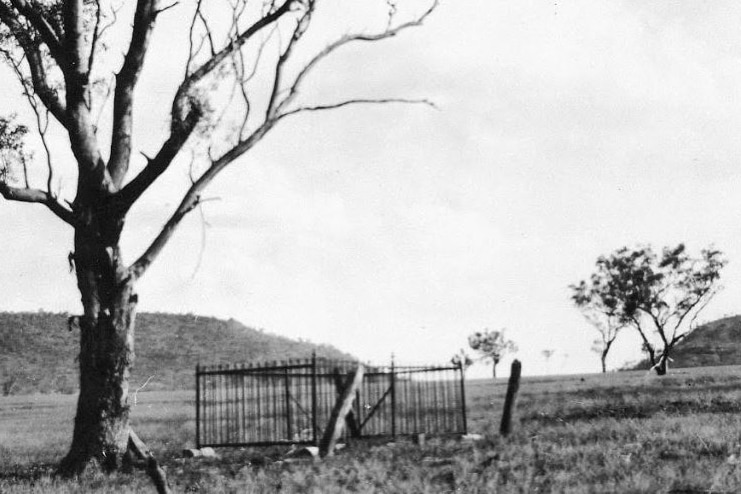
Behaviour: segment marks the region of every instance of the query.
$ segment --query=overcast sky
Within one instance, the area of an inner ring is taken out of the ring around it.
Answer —
[[[233,319],[283,335],[331,343],[365,360],[386,361],[393,352],[399,361],[447,361],[474,330],[504,328],[517,343],[525,374],[599,371],[599,358],[589,350],[596,334],[569,301],[568,285],[588,276],[597,257],[623,246],[649,243],[658,248],[683,242],[694,252],[712,243],[732,261],[723,273],[724,289],[700,319],[736,314],[741,293],[741,31],[741,3],[730,1],[551,1],[446,0],[424,26],[374,46],[347,47],[315,73],[308,96],[314,103],[349,96],[428,97],[440,110],[417,106],[358,107],[289,119],[216,181],[206,195],[221,200],[205,203],[205,247],[201,249],[203,228],[199,213],[192,214],[139,286],[140,310],[193,313]],[[41,207],[0,202],[0,227],[6,233],[0,249],[1,310],[80,311],[79,296],[67,264],[72,232]],[[133,259],[156,233],[189,181],[184,169],[172,169],[132,212],[123,241],[125,255]],[[154,109],[172,93],[162,83],[170,69],[162,55],[145,69],[137,112],[149,115],[138,142],[142,151],[155,151],[158,140],[147,137],[166,128],[167,105]],[[609,359],[612,367],[640,357],[637,339],[628,333]],[[178,41],[160,33],[153,48],[159,54]],[[7,88],[2,97],[9,106],[18,100],[16,88]],[[547,363],[542,354],[544,348],[557,351]]]

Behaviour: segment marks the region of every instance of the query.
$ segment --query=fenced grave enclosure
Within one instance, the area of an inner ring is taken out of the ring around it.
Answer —
[[[261,446],[288,444],[318,444],[336,401],[343,390],[347,374],[358,366],[358,362],[330,360],[314,357],[309,359],[253,364],[196,366],[196,447]],[[393,362],[385,367],[366,364],[362,384],[356,393],[352,408],[346,417],[345,438],[391,437],[420,434],[435,435],[467,433],[464,375],[462,366],[454,364],[435,366],[397,366]]]

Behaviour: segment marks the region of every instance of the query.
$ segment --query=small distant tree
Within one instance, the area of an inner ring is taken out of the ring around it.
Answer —
[[[589,281],[583,281],[578,284],[568,286],[572,291],[571,299],[584,316],[597,331],[600,338],[595,340],[592,350],[600,356],[602,372],[606,373],[606,362],[608,354],[621,329],[627,326],[626,322],[613,304],[607,304],[603,298],[595,295],[601,288],[602,278],[593,276]]]
[[[460,365],[464,373],[472,364],[473,366],[474,361],[468,354],[465,350],[461,348],[460,350],[451,357],[450,362],[454,365]]]
[[[496,378],[496,367],[504,354],[517,352],[517,347],[513,341],[507,339],[504,334],[504,330],[499,331],[493,330],[486,330],[471,334],[468,339],[470,347],[480,355],[479,359],[486,362],[491,362],[493,377]]]
[[[607,256],[598,257],[596,269],[588,281],[582,281],[573,287],[580,304],[585,306],[602,307],[615,318],[615,324],[629,325],[635,328],[641,337],[643,347],[653,368],[658,375],[666,375],[669,357],[675,346],[694,329],[697,316],[708,304],[719,290],[720,272],[727,262],[720,251],[712,248],[703,249],[699,257],[688,255],[684,243],[672,248],[664,248],[659,255],[649,246],[632,249],[624,247]]]

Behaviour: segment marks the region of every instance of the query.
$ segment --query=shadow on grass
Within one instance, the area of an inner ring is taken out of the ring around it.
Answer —
[[[567,409],[560,413],[536,413],[525,416],[524,420],[545,424],[555,424],[567,422],[587,421],[598,419],[646,419],[658,414],[681,416],[701,413],[716,414],[741,413],[741,403],[720,398],[714,398],[707,401],[685,400],[677,400],[654,403],[644,403],[609,405],[593,405]]]

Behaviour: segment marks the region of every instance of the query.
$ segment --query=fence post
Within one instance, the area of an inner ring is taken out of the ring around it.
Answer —
[[[195,378],[196,382],[196,412],[195,416],[196,428],[196,449],[200,449],[200,404],[201,400],[200,391],[200,366],[198,363],[196,366]]]
[[[311,390],[312,412],[312,426],[313,442],[317,447],[319,443],[318,432],[317,407],[318,403],[317,388],[317,366],[316,351],[312,351],[311,370]]]
[[[293,439],[292,422],[291,406],[290,399],[291,401],[290,384],[290,378],[289,374],[290,370],[288,367],[292,364],[292,360],[288,360],[288,361],[284,370],[285,392],[285,405],[286,409],[287,431],[287,440],[292,441]]]
[[[464,367],[462,362],[458,362],[458,369],[460,373],[460,382],[461,404],[462,421],[463,429],[463,434],[468,434],[467,421],[466,399],[465,388],[465,372]]]
[[[391,359],[391,364],[390,368],[391,372],[390,376],[390,393],[391,415],[391,431],[392,439],[396,439],[396,384],[395,367],[395,363],[393,353]]]
[[[521,364],[518,360],[514,360],[512,363],[510,375],[505,400],[503,413],[500,428],[500,434],[505,436],[511,433],[512,429],[512,417],[515,407],[521,373]]]

